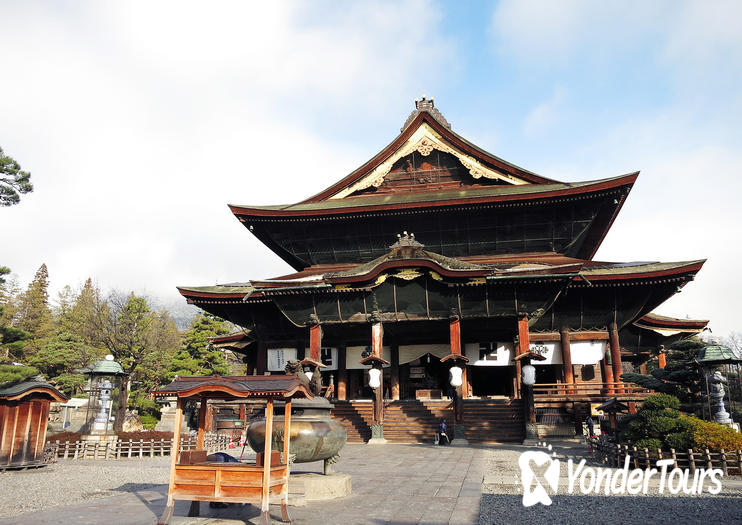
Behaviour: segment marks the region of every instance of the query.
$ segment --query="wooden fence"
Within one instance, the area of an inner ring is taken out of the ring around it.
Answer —
[[[148,440],[120,440],[104,442],[95,441],[53,442],[47,443],[47,449],[51,449],[50,453],[52,458],[73,459],[107,459],[138,458],[170,455],[173,443],[172,439],[152,439]],[[206,434],[204,442],[205,448],[210,452],[226,449],[230,441],[229,436],[214,434]],[[197,437],[181,437],[180,450],[192,450],[196,448]]]
[[[725,475],[742,475],[742,450],[730,451],[721,450],[717,452],[713,452],[708,449],[679,451],[672,449],[666,452],[659,449],[653,450],[606,442],[597,438],[593,438],[588,440],[595,456],[604,463],[616,467],[623,467],[626,457],[630,456],[630,468],[656,468],[656,460],[669,459],[673,460],[673,468],[689,469],[692,474],[698,469],[721,469]]]
[[[583,383],[538,383],[533,386],[534,397],[537,401],[560,400],[580,400],[595,401],[604,400],[606,396],[615,397],[625,400],[643,400],[653,392],[649,390],[631,383],[615,382],[585,382]]]

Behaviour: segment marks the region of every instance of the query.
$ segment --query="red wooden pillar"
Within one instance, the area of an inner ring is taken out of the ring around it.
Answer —
[[[380,386],[375,389],[374,406],[374,422],[379,425],[383,424],[383,389],[384,385],[383,374],[383,367],[379,364],[379,369],[381,372],[380,379]],[[382,359],[383,333],[383,326],[381,322],[372,323],[372,355],[377,358]]]
[[[454,356],[461,356],[462,352],[460,318],[452,318],[449,323],[450,343],[451,354]],[[455,363],[460,363],[462,370],[462,384],[460,388],[460,398],[468,398],[470,394],[468,381],[466,364],[455,358]]]
[[[665,368],[667,364],[666,355],[665,351],[664,346],[660,346],[660,352],[658,358],[658,366],[661,370]]]
[[[530,351],[530,339],[529,334],[528,321],[527,317],[523,317],[518,320],[519,353],[518,354],[526,353]]]
[[[609,340],[611,356],[613,376],[615,382],[621,381],[622,369],[620,350],[620,346],[617,326],[615,322],[609,323]],[[623,393],[623,389],[617,389],[617,393]]]
[[[571,344],[569,330],[567,327],[562,327],[560,331],[560,340],[562,351],[564,378],[566,384],[574,384],[574,373],[571,354]]]
[[[399,400],[400,398],[399,364],[399,348],[397,344],[394,344],[391,348],[391,396],[392,400]]]
[[[309,358],[313,361],[319,363],[320,361],[320,352],[322,341],[322,330],[321,325],[315,324],[310,327],[310,347]]]
[[[346,348],[345,344],[340,345],[338,348],[338,362],[337,387],[336,385],[337,393],[337,400],[347,400],[347,388],[348,376],[346,360]]]
[[[610,363],[610,351],[606,348],[606,353],[604,357],[600,362],[601,366],[601,370],[603,377],[603,381],[606,385],[606,394],[614,394],[614,386],[613,384],[614,380],[613,371],[612,367]]]

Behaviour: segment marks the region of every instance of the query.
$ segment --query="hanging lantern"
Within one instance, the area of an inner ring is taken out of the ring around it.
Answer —
[[[374,389],[376,389],[380,387],[381,370],[377,368],[371,368],[369,371],[369,386]]]
[[[451,386],[456,387],[462,386],[463,381],[462,380],[462,369],[458,366],[452,366],[449,371],[449,379]]]

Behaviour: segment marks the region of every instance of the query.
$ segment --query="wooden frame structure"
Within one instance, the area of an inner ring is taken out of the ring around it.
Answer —
[[[0,390],[0,469],[42,465],[44,461],[44,453],[49,410],[51,401],[62,402],[66,401],[67,397],[50,385],[42,381],[29,380],[5,387]]]
[[[289,457],[289,439],[284,440],[282,461],[277,465],[272,461],[271,440],[273,424],[274,400],[285,400],[284,436],[290,435],[291,413],[291,400],[295,397],[314,397],[306,385],[295,376],[211,376],[207,377],[185,377],[177,379],[159,391],[154,392],[154,396],[177,396],[177,403],[174,446],[172,452],[167,504],[158,524],[166,525],[172,516],[175,500],[188,500],[192,502],[189,515],[198,516],[200,501],[260,504],[262,524],[267,525],[271,523],[269,508],[271,496],[280,496],[283,522],[292,522],[288,510],[288,483],[290,474]],[[206,461],[204,443],[207,403],[208,399],[232,400],[241,398],[266,399],[266,439],[263,465],[239,463],[218,463]],[[199,425],[196,451],[180,454],[178,441],[183,411],[183,403],[187,400],[200,400]]]

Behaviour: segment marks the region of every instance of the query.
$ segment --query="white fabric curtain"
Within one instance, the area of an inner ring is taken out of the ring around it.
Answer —
[[[399,348],[399,364],[402,365],[413,361],[429,353],[439,358],[445,357],[451,353],[449,344],[435,344],[433,345],[401,345]]]

